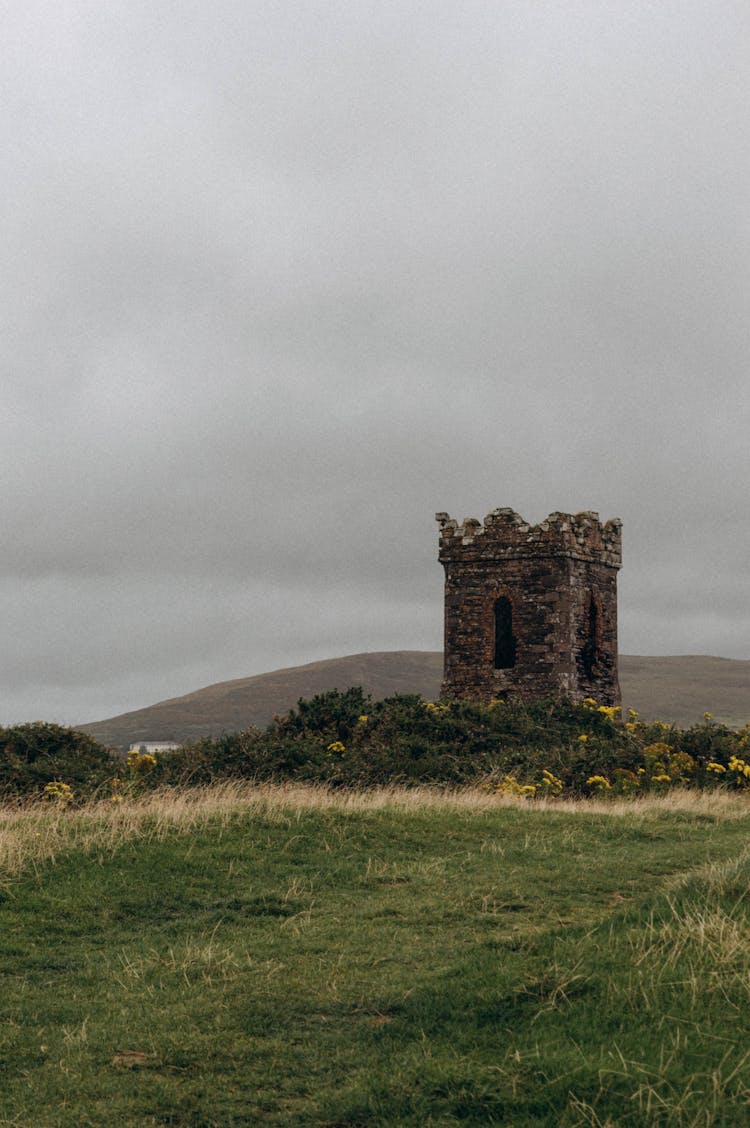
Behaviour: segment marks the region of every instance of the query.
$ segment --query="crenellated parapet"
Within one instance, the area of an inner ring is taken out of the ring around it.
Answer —
[[[443,511],[434,515],[440,526],[439,559],[442,563],[460,559],[471,561],[534,558],[556,556],[597,563],[619,570],[622,563],[621,534],[622,522],[617,518],[601,523],[597,512],[588,511],[572,514],[554,512],[538,524],[532,525],[511,508],[498,508],[487,514],[483,523],[475,518],[467,518],[460,524]]]

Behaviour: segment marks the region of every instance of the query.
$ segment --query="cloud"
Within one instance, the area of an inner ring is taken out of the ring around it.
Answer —
[[[592,508],[625,521],[620,638],[628,651],[700,651],[747,658],[745,607],[748,313],[747,10],[735,3],[566,3],[435,6],[411,0],[397,4],[116,4],[101,8],[68,0],[54,7],[33,2],[10,13],[0,69],[0,138],[7,160],[0,306],[0,405],[6,425],[0,461],[4,484],[0,595],[14,643],[2,666],[7,720],[34,711],[90,720],[219,679],[354,650],[439,645],[442,613],[433,511],[478,516],[507,503],[535,521],[553,510]]]

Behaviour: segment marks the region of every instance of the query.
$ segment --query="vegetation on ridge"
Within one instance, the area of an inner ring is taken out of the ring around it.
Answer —
[[[124,760],[115,758],[86,735],[57,726],[38,723],[0,730],[0,793],[71,803],[98,792],[120,802],[124,794],[160,786],[210,783],[230,779],[321,783],[333,788],[358,788],[393,785],[479,786],[492,793],[531,797],[656,794],[679,785],[740,790],[750,787],[750,725],[736,731],[706,715],[701,723],[688,729],[641,721],[631,709],[623,721],[619,709],[597,705],[596,701],[515,703],[427,702],[414,695],[400,695],[375,702],[358,687],[344,692],[332,691],[298,702],[298,706],[266,727],[202,739],[160,756],[135,748]]]
[[[528,797],[661,792],[677,785],[744,788],[750,784],[750,770],[744,757],[750,754],[750,727],[732,731],[706,714],[702,723],[684,731],[661,723],[643,724],[632,711],[623,723],[618,710],[589,700],[578,706],[567,702],[506,703],[500,700],[485,705],[469,702],[426,702],[416,696],[398,696],[374,703],[359,688],[342,693],[333,691],[304,702],[266,728],[199,740],[166,757],[150,771],[154,782],[203,783],[228,777],[275,781],[298,780],[355,788],[395,784],[475,785],[500,794],[520,794]]]

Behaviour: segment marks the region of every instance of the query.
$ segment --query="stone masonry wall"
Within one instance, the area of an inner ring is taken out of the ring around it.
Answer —
[[[498,696],[512,698],[565,697],[578,701],[589,695],[604,705],[620,704],[617,664],[617,571],[621,565],[621,523],[617,519],[602,525],[593,511],[574,515],[554,513],[538,525],[530,525],[511,509],[496,509],[485,518],[484,525],[472,518],[460,525],[443,512],[435,515],[440,525],[440,560],[445,570],[445,666],[442,696],[486,701]],[[515,662],[507,668],[496,668],[496,602],[505,597],[512,621]]]

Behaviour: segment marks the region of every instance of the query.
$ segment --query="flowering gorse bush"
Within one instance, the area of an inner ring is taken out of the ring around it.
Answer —
[[[521,784],[514,775],[505,774],[502,778],[494,781],[488,781],[482,784],[482,789],[497,795],[527,798],[534,798],[537,792],[537,786],[534,784]]]
[[[561,794],[564,786],[563,781],[547,769],[543,769],[541,778],[540,789],[547,792],[549,795],[556,796]]]
[[[745,788],[750,782],[739,762],[750,763],[750,727],[734,731],[708,717],[688,730],[680,730],[662,721],[644,722],[635,711],[600,705],[592,697],[579,704],[556,701],[513,703],[498,699],[485,704],[473,702],[424,701],[419,696],[405,695],[374,702],[359,688],[340,693],[330,692],[304,702],[266,728],[199,741],[165,757],[148,779],[161,782],[203,781],[234,776],[273,780],[295,779],[323,782],[335,787],[364,787],[394,783],[475,784],[494,794],[546,799],[570,796],[622,796],[665,792],[676,786]]]
[[[124,792],[124,785],[122,780],[119,776],[115,776],[110,782],[110,787],[109,802],[112,804],[118,804],[123,802],[125,797]]]
[[[0,796],[37,796],[44,794],[47,783],[63,783],[70,787],[78,799],[83,799],[92,794],[112,776],[116,762],[114,756],[85,733],[52,723],[36,721],[0,729]]]
[[[556,701],[513,703],[498,698],[484,705],[474,702],[425,701],[416,695],[399,695],[375,703],[359,688],[340,693],[330,692],[304,702],[266,728],[199,741],[165,757],[149,778],[161,782],[204,781],[235,776],[274,780],[293,779],[324,782],[335,787],[365,787],[395,783],[476,784],[495,794],[553,798],[569,795],[626,795],[667,788],[686,781],[716,786],[719,777],[700,768],[702,762],[726,763],[726,755],[701,758],[680,743],[684,735],[666,725],[646,724],[631,710],[624,721],[618,708],[600,705],[591,698],[580,704]]]
[[[750,764],[740,757],[733,756],[728,760],[727,768],[729,776],[736,787],[743,788],[750,787]]]
[[[66,807],[73,803],[74,799],[74,795],[71,786],[64,782],[57,780],[47,782],[43,790],[43,798],[47,801],[53,803],[58,806]]]
[[[644,722],[635,711],[600,705],[590,697],[578,705],[567,701],[509,702],[498,698],[486,704],[473,702],[425,701],[417,695],[398,695],[376,703],[358,687],[343,692],[331,691],[304,702],[266,727],[201,739],[158,758],[141,746],[133,747],[122,762],[81,733],[39,723],[0,731],[0,783],[8,794],[42,795],[50,781],[70,788],[77,801],[95,792],[118,804],[125,795],[157,786],[207,783],[228,778],[325,783],[329,786],[359,788],[394,784],[475,785],[493,794],[550,800],[572,796],[629,796],[687,786],[750,790],[750,725],[734,730],[705,714],[701,722],[683,731],[660,721]]]
[[[126,758],[126,766],[130,772],[139,773],[148,771],[157,766],[157,757],[144,749],[138,748],[131,748],[128,752]]]

